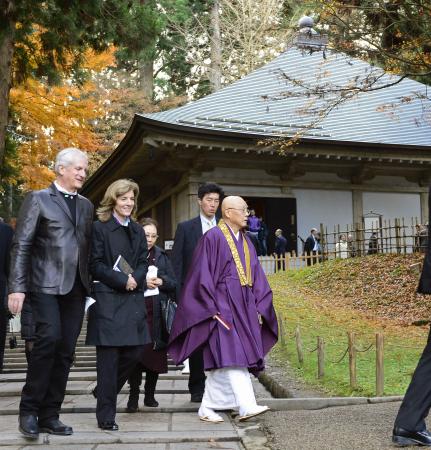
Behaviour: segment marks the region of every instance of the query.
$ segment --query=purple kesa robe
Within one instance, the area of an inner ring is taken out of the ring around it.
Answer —
[[[277,321],[272,302],[272,292],[259,262],[253,244],[247,239],[250,255],[253,286],[241,286],[234,260],[225,236],[219,228],[215,227],[207,232],[201,239],[195,251],[172,327],[168,352],[177,365],[190,356],[198,347],[203,347],[205,370],[229,367],[245,367],[255,374],[264,368],[264,357],[277,340],[278,330]],[[231,232],[245,272],[245,259],[243,247],[244,234],[240,233],[238,242]],[[217,313],[232,327],[228,330],[212,317]],[[262,326],[259,322],[258,312],[262,318]]]

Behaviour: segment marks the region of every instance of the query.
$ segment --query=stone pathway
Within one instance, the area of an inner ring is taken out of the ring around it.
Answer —
[[[222,424],[211,424],[200,421],[197,415],[198,405],[191,403],[187,387],[188,376],[182,375],[179,367],[171,366],[168,374],[161,375],[157,386],[156,397],[159,402],[159,408],[143,408],[143,394],[140,400],[140,411],[134,414],[126,413],[128,393],[128,385],[118,397],[117,420],[120,428],[118,432],[103,431],[98,428],[95,415],[96,402],[91,393],[96,381],[95,364],[95,348],[85,347],[81,338],[76,351],[76,361],[70,375],[62,410],[61,419],[74,428],[74,434],[70,436],[54,436],[42,433],[37,441],[28,441],[17,430],[17,418],[20,392],[24,381],[26,364],[23,349],[23,343],[19,341],[19,348],[7,351],[5,369],[0,376],[0,449],[27,449],[35,447],[53,450],[74,449],[85,450],[89,449],[196,450],[254,450],[268,448],[263,445],[265,440],[262,433],[255,433],[260,428],[257,418],[243,424],[238,422],[228,414],[222,414],[225,420]],[[263,388],[257,383],[258,390]],[[250,445],[243,445],[248,441]]]

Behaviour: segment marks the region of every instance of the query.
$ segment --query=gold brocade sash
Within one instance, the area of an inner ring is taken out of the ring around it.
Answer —
[[[243,244],[245,257],[246,269],[246,275],[239,255],[238,250],[234,242],[231,234],[226,223],[221,219],[218,224],[218,226],[222,232],[226,239],[232,254],[236,267],[240,281],[241,286],[245,286],[247,285],[251,287],[253,285],[252,281],[251,270],[250,256],[249,249],[247,242],[243,235]]]

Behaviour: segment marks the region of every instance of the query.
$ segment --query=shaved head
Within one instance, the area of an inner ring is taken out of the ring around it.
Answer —
[[[235,232],[243,228],[247,225],[247,220],[248,214],[247,203],[241,197],[237,196],[228,196],[223,200],[222,205],[222,215],[224,220]]]
[[[247,208],[247,204],[246,203],[241,197],[237,196],[226,196],[222,203],[222,213],[224,218],[225,211],[230,208],[239,208],[239,209],[243,208]]]

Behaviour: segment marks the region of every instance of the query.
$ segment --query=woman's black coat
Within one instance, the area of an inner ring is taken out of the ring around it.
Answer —
[[[147,258],[147,241],[142,227],[131,220],[128,227],[123,227],[112,217],[108,222],[95,221],[93,225],[92,238],[92,246],[90,260],[90,272],[93,278],[92,295],[97,302],[89,308],[89,316],[86,343],[90,345],[103,346],[130,346],[141,345],[151,342],[147,325],[144,292],[146,285],[146,276],[148,267]],[[119,255],[123,256],[134,270],[133,276],[139,286],[133,291],[126,291],[128,276],[120,272],[113,271],[113,267]]]
[[[158,269],[157,277],[163,280],[162,284],[159,288],[159,295],[153,297],[153,334],[152,339],[155,349],[161,349],[167,347],[168,336],[161,312],[161,302],[169,298],[174,299],[177,283],[172,265],[166,253],[159,247],[156,246],[154,248],[155,254],[154,261],[149,262],[150,265],[154,264]]]

